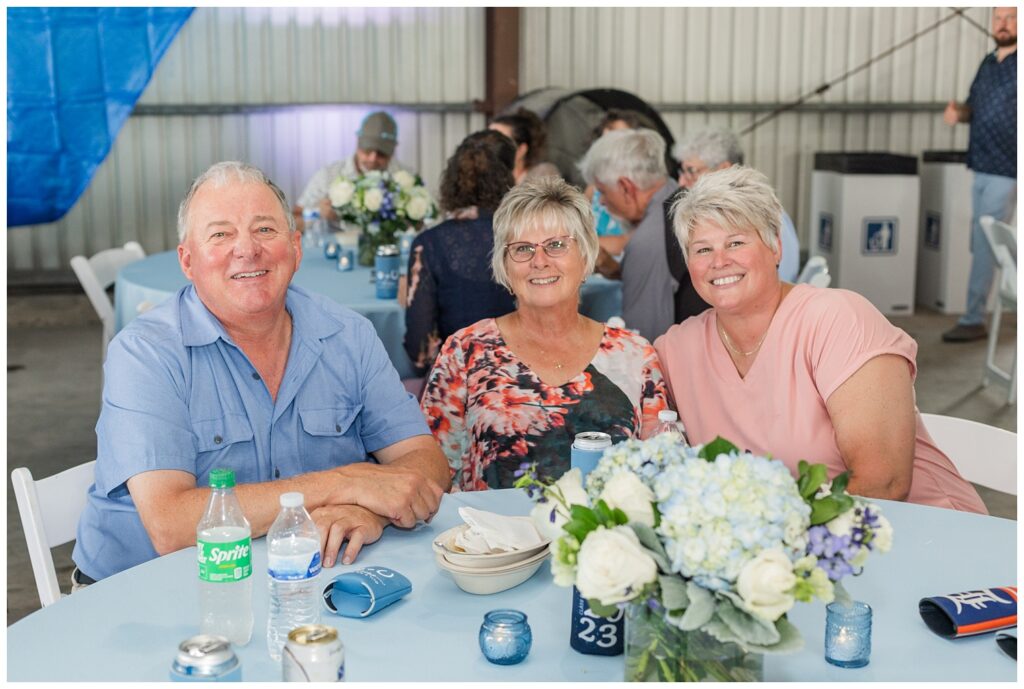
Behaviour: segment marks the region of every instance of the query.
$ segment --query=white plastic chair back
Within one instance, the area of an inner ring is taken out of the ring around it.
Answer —
[[[1017,302],[1017,270],[1016,265],[1017,245],[1015,228],[990,216],[982,216],[979,221],[988,244],[995,257],[998,268],[997,297],[989,330],[987,351],[983,377],[983,385],[993,381],[1008,386],[1007,404],[1015,403],[1017,381],[1016,344],[1014,344],[1013,360],[1008,371],[996,364],[995,357],[1003,310],[1016,310]]]
[[[926,428],[937,446],[950,458],[961,475],[968,481],[1001,492],[1017,495],[1017,434],[1010,431],[965,419],[935,414],[921,413],[922,419]]]
[[[805,264],[797,278],[797,284],[808,283],[818,287],[827,287],[831,284],[831,279],[826,258],[822,256],[812,256]]]
[[[115,281],[119,270],[126,265],[145,258],[145,251],[138,242],[130,241],[121,248],[108,249],[100,252],[87,259],[80,255],[73,257],[70,262],[72,268],[103,325],[102,360],[105,360],[107,345],[114,335],[115,314],[114,310],[106,291]]]
[[[91,461],[35,482],[29,469],[20,467],[12,471],[11,478],[29,552],[33,572],[41,604],[45,607],[56,602],[61,596],[52,555],[50,548],[75,540],[79,518],[86,505],[87,490],[94,481],[94,471],[95,461]]]
[[[828,272],[819,272],[810,277],[809,283],[813,286],[821,288],[826,288],[830,286],[832,277]]]

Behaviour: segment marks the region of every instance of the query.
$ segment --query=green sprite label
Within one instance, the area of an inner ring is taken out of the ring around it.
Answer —
[[[217,583],[223,583],[243,580],[252,574],[251,553],[251,537],[240,540],[229,542],[213,542],[197,541],[199,576],[200,580]]]

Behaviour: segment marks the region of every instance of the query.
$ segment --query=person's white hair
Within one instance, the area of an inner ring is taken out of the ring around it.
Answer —
[[[534,227],[558,228],[573,238],[575,245],[579,247],[584,263],[584,274],[589,275],[593,270],[599,250],[591,204],[581,192],[558,176],[544,176],[515,186],[507,192],[493,217],[493,230],[492,271],[495,281],[511,292],[511,285],[506,268],[507,253],[506,246],[522,237],[525,232]]]
[[[665,161],[666,144],[661,135],[650,129],[618,130],[607,132],[593,143],[577,166],[588,184],[600,183],[608,186],[616,184],[620,178],[628,178],[642,191],[664,183],[667,173]]]
[[[688,135],[675,147],[675,157],[679,160],[694,158],[701,160],[709,168],[714,168],[727,161],[730,165],[743,164],[743,153],[736,135],[731,130],[724,128],[707,128]]]
[[[177,218],[177,228],[179,243],[183,243],[187,235],[190,206],[195,194],[203,184],[210,183],[216,188],[234,181],[246,183],[261,183],[267,185],[273,192],[281,204],[283,213],[291,233],[296,230],[295,220],[290,211],[286,196],[282,190],[259,168],[239,161],[222,161],[212,165],[193,181],[179,207]]]
[[[783,209],[765,175],[752,168],[736,165],[718,171],[710,172],[702,176],[687,193],[683,194],[672,206],[671,211],[674,233],[681,246],[684,259],[688,257],[688,246],[693,233],[698,226],[710,223],[722,229],[756,232],[764,244],[774,251],[779,248],[779,236]]]

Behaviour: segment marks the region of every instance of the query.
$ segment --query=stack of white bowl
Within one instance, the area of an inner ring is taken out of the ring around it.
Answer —
[[[433,544],[436,562],[441,569],[450,573],[458,587],[469,593],[484,595],[500,592],[514,587],[528,580],[540,567],[549,554],[548,548],[550,540],[545,538],[539,545],[519,550],[481,554],[467,553],[455,543],[456,537],[464,530],[470,528],[468,524],[461,524],[440,534]],[[521,518],[529,522],[528,517]]]

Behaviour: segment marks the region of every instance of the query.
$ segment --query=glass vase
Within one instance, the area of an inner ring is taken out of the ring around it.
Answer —
[[[666,621],[660,608],[655,611],[644,602],[633,602],[628,604],[626,611],[625,650],[625,680],[638,682],[733,681],[751,682],[763,680],[763,655],[746,651],[738,644],[719,641],[703,631],[683,631]]]
[[[359,265],[366,267],[374,267],[376,250],[377,246],[373,238],[366,228],[361,228],[358,238],[357,252]]]

